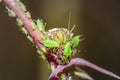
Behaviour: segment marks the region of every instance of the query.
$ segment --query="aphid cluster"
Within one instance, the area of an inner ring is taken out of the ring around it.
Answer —
[[[79,76],[82,79],[93,80],[85,71],[78,67],[79,66],[85,66],[91,68],[100,72],[104,74],[106,74],[120,80],[120,77],[117,75],[109,71],[95,65],[81,58],[71,58],[74,53],[78,53],[75,51],[77,51],[76,47],[77,47],[80,41],[80,36],[73,36],[73,34],[72,32],[75,26],[70,30],[70,22],[71,14],[70,14],[68,22],[68,29],[62,28],[54,28],[47,31],[45,29],[46,24],[41,20],[38,19],[33,21],[31,18],[31,14],[27,11],[25,5],[19,0],[14,0],[18,2],[16,3],[11,0],[4,0],[9,3],[13,2],[14,4],[19,5],[19,6],[16,10],[23,12],[23,16],[24,14],[26,19],[27,17],[29,24],[29,29],[27,29],[24,21],[22,21],[18,18],[16,18],[17,24],[22,32],[26,35],[27,39],[28,39],[33,43],[37,43],[36,47],[38,52],[42,58],[46,60],[50,63],[52,72],[48,80],[73,80],[71,79],[75,76]],[[15,13],[10,9],[7,7],[6,7],[8,14],[11,17],[17,17]],[[37,33],[37,39],[33,36],[32,36],[30,32],[35,32],[33,33],[36,35]],[[39,48],[37,45],[39,45],[40,44]],[[1,3],[2,0],[0,0]],[[15,5],[13,6],[16,7]],[[40,36],[39,34],[40,32]],[[29,30],[30,28],[30,31]]]
[[[80,40],[79,37],[80,36],[77,36],[73,37],[73,33],[70,33],[70,31],[64,28],[55,28],[48,30],[46,33],[46,38],[47,39],[43,40],[44,47],[45,45],[53,54],[57,55],[59,59],[58,58],[58,63],[61,64],[67,64],[68,63],[71,56],[76,50],[77,45],[78,45]]]

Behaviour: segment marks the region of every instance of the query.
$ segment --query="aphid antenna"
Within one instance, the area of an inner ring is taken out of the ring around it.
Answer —
[[[70,31],[71,19],[71,10],[69,13],[68,24],[68,31]]]
[[[73,25],[72,30],[71,28],[70,32],[71,34],[74,29],[75,29],[76,25]]]

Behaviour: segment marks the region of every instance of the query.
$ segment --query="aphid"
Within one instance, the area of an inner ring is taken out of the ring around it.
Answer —
[[[17,24],[19,27],[23,27],[23,22],[18,18],[16,18]]]
[[[6,6],[4,7],[7,9],[8,13],[9,16],[12,17],[16,17],[16,14],[10,9]]]
[[[45,59],[45,54],[39,49],[37,47],[37,52],[41,57],[44,61],[46,58]]]
[[[70,56],[72,51],[71,48],[70,42],[67,42],[64,48],[64,54],[67,58],[68,57]]]
[[[59,64],[64,64],[69,62],[69,59],[72,53],[74,52],[76,46],[77,47],[79,43],[79,40],[80,42],[79,36],[77,36],[73,37],[73,33],[72,32],[75,27],[75,24],[71,30],[70,31],[70,26],[71,12],[69,15],[68,25],[68,29],[62,28],[54,28],[47,31],[46,33],[47,39],[46,37],[43,41],[43,45],[47,47],[49,49],[56,55],[59,57],[59,62],[60,60]],[[43,28],[44,28],[43,24],[39,21],[41,20],[37,20],[37,23],[39,23],[38,25],[40,28],[41,30],[43,26]]]
[[[31,41],[29,42],[33,42],[33,39],[28,35],[27,34],[27,39]]]
[[[18,2],[20,6],[20,7],[22,10],[22,11],[26,12],[27,10],[26,11],[26,6],[22,3],[20,1]]]
[[[19,0],[15,0],[19,3],[21,1]]]
[[[48,47],[49,48],[54,48],[59,47],[59,45],[56,41],[52,40],[44,40],[43,42],[44,46]]]
[[[31,15],[29,11],[27,11],[26,14],[27,18],[31,18]]]
[[[21,30],[26,36],[28,33],[24,27],[22,27]]]
[[[73,45],[73,48],[77,47],[80,41],[80,36],[79,35],[74,37],[73,37],[72,41]]]
[[[42,21],[42,20],[37,19],[36,22],[36,24],[40,31],[45,31],[45,26]]]
[[[35,24],[33,21],[30,25],[33,30],[34,30],[36,25]]]

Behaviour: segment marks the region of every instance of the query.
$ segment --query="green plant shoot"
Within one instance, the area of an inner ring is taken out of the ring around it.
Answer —
[[[73,41],[73,48],[77,47],[80,41],[80,36],[75,36],[72,41]]]
[[[64,48],[64,54],[67,58],[68,57],[71,55],[72,50],[71,49],[70,42],[67,42]]]
[[[59,47],[59,45],[56,41],[52,40],[44,40],[43,42],[44,46],[48,47],[49,48],[54,48]]]

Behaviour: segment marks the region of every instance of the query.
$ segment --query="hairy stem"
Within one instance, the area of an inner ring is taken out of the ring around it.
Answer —
[[[33,25],[34,27],[34,29],[33,29],[31,24],[34,23],[32,19],[28,17],[27,16],[25,12],[25,11],[22,10],[19,5],[17,1],[15,0],[4,0],[2,1],[6,4],[4,5],[8,5],[6,6],[9,7],[16,15],[23,23],[24,26],[28,33],[37,45],[41,50],[44,46],[42,45],[41,38],[41,33],[38,28],[37,28],[35,24]]]

